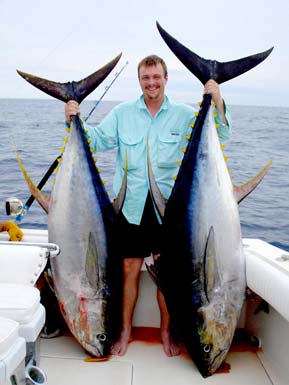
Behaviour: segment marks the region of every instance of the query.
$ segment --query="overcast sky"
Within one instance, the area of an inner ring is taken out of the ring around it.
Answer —
[[[136,69],[138,61],[148,54],[155,53],[163,57],[168,64],[169,74],[167,93],[174,101],[195,102],[201,98],[202,88],[200,83],[179,61],[164,43],[155,25],[157,19],[163,28],[183,44],[204,58],[228,61],[266,50],[273,46],[274,50],[267,60],[249,72],[221,86],[222,93],[228,104],[276,106],[289,106],[289,0],[216,0],[212,1],[188,0],[100,0],[0,0],[0,98],[50,98],[27,83],[15,71],[19,69],[52,80],[63,82],[82,79],[115,57],[119,52],[123,53],[122,59],[114,71],[89,98],[98,99],[115,75],[128,60],[129,63],[106,95],[105,100],[132,100],[140,95]]]

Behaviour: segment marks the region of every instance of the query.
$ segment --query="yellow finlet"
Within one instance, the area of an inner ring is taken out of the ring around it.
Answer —
[[[71,132],[71,128],[70,127],[66,127],[65,130],[68,134],[69,133]]]
[[[223,152],[225,149],[225,145],[224,144],[220,144],[220,147]]]
[[[87,139],[87,143],[90,144],[91,143],[91,139]]]
[[[190,125],[191,128],[194,128],[195,124],[195,122],[191,122]]]
[[[182,165],[182,161],[180,161],[177,163],[179,167]]]
[[[61,147],[60,150],[61,153],[64,153],[65,149],[64,147]]]
[[[66,143],[68,142],[68,137],[64,137],[66,138],[63,138],[63,142]]]
[[[184,147],[180,150],[184,153],[185,153],[187,149],[187,147]]]
[[[199,116],[199,112],[194,112],[195,117],[198,117]]]
[[[219,125],[221,124],[217,123],[215,124],[216,128],[219,128],[221,126]]]
[[[187,134],[189,135],[186,135],[186,139],[189,140],[190,140],[191,136],[191,134]]]
[[[218,115],[218,114],[216,111],[213,115],[215,119]]]
[[[173,176],[173,180],[176,181],[177,177],[178,176]]]

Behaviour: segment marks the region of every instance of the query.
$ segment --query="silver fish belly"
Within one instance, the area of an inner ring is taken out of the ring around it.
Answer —
[[[212,107],[210,107],[206,116],[200,137],[195,146],[193,164],[186,173],[186,165],[182,165],[183,169],[178,176],[171,196],[168,200],[163,221],[164,239],[159,267],[160,285],[164,293],[172,321],[182,341],[201,372],[205,377],[211,374],[220,366],[230,347],[244,298],[245,286],[245,273],[238,208],[233,192],[233,187],[221,149],[214,122]]]
[[[61,310],[72,333],[86,350],[96,356],[103,356],[107,337],[107,304],[110,294],[107,277],[108,250],[106,229],[99,200],[96,194],[82,141],[74,123],[71,128],[71,135],[64,154],[51,198],[48,218],[49,240],[55,242],[60,246],[61,252],[60,256],[51,261],[54,284]]]

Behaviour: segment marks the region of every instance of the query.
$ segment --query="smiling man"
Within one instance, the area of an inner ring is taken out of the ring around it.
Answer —
[[[182,149],[186,147],[187,141],[186,136],[191,134],[193,124],[195,120],[195,110],[190,106],[171,102],[165,94],[165,87],[168,80],[168,73],[165,61],[156,55],[151,55],[141,60],[138,66],[138,76],[142,94],[139,99],[134,102],[121,103],[112,110],[97,127],[85,126],[95,152],[117,148],[116,169],[113,186],[115,195],[119,193],[128,157],[127,176],[127,191],[123,207],[117,219],[116,228],[118,239],[119,252],[123,260],[123,282],[122,329],[119,338],[112,346],[112,354],[124,355],[131,340],[132,323],[133,315],[138,296],[138,286],[141,268],[144,258],[153,255],[156,259],[160,253],[161,222],[157,214],[149,192],[149,184],[147,168],[147,151],[149,146],[149,155],[155,179],[164,197],[168,199],[174,183],[183,154]],[[230,128],[218,84],[214,80],[209,80],[204,87],[204,92],[211,94],[216,107],[216,121],[221,142],[230,136]],[[157,296],[160,309],[161,321],[160,329],[164,352],[168,356],[174,356],[180,354],[180,348],[177,342],[172,337],[168,313],[163,296],[159,290]],[[66,104],[65,111],[66,120],[69,124],[72,115],[80,113],[79,105],[74,101],[70,101]]]

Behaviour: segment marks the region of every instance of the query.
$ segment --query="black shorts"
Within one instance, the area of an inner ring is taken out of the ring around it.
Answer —
[[[150,256],[150,254],[156,255],[160,253],[161,227],[157,219],[150,194],[148,194],[145,205],[140,225],[137,225],[129,223],[121,212],[118,215],[116,221],[116,227],[117,251],[122,258],[144,258]]]

